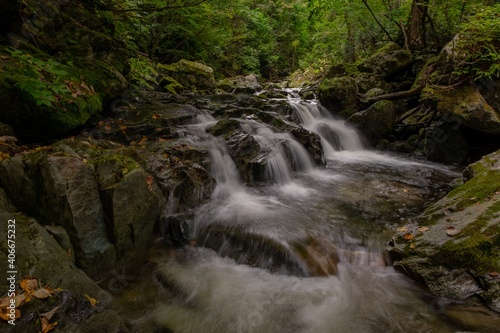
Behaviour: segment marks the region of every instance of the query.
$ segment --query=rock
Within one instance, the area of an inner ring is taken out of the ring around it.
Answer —
[[[162,64],[158,64],[158,71],[160,75],[160,85],[168,91],[179,93],[186,92],[211,92],[216,88],[213,70],[212,68],[203,64],[182,59],[178,62],[166,65]]]
[[[221,90],[227,93],[230,93],[236,90],[236,85],[229,79],[223,79],[219,81],[218,80],[216,87]]]
[[[365,95],[367,98],[379,96],[385,94],[384,90],[383,90],[380,88],[375,88],[368,90],[365,94]]]
[[[252,165],[252,161],[257,157],[261,150],[259,143],[249,134],[241,130],[237,130],[227,137],[226,142],[230,156],[234,160],[242,178],[246,182],[251,182],[256,179],[260,179],[264,176],[259,176],[255,177],[252,170],[256,167]]]
[[[335,114],[347,118],[358,111],[357,98],[358,88],[354,79],[347,77],[338,77],[340,78],[324,79],[319,87],[318,97],[322,105]]]
[[[293,88],[301,88],[309,86],[318,84],[321,79],[321,71],[316,70],[311,67],[309,67],[303,70],[297,70],[290,75],[290,82],[288,83],[288,87]]]
[[[9,125],[8,124],[0,123],[0,137],[7,136],[15,137],[15,133],[13,128]]]
[[[475,299],[479,299],[496,311],[500,311],[500,280],[497,275],[500,270],[500,259],[498,255],[500,248],[500,173],[500,150],[469,166],[464,173],[464,183],[453,190],[446,196],[430,207],[412,223],[398,231],[389,244],[388,249],[395,268],[422,283],[439,296],[461,301]],[[413,237],[404,237],[409,234]]]
[[[189,226],[186,221],[175,216],[170,216],[161,218],[161,225],[162,233],[166,239],[167,243],[172,244],[178,246],[182,246],[188,244],[190,240],[190,231]]]
[[[104,210],[106,222],[111,233],[111,239],[114,244],[119,267],[126,267],[135,263],[145,255],[153,232],[153,228],[159,217],[163,207],[163,197],[152,176],[147,174],[134,160],[126,156],[110,154],[104,156],[97,160],[92,161],[99,184],[99,192]]]
[[[458,125],[467,127],[482,133],[489,134],[500,135],[500,115],[488,104],[475,87],[471,86],[463,86],[453,90],[433,87],[430,86],[423,89],[421,97],[420,103],[435,109],[447,118],[454,122]]]
[[[401,72],[410,68],[413,63],[413,55],[408,51],[402,49],[394,43],[389,43],[383,47],[370,57],[358,65],[358,69],[362,72],[371,73],[379,75],[385,79],[398,75]]]
[[[247,76],[239,76],[227,78],[236,88],[235,88],[234,92],[241,93],[247,93],[252,94],[257,92],[261,90],[263,88],[262,87],[259,82],[258,78],[255,74],[251,74]]]
[[[325,159],[323,155],[323,150],[321,145],[321,141],[318,135],[307,130],[301,127],[298,127],[291,130],[290,133],[309,153],[317,165],[325,165]]]
[[[77,265],[83,269],[89,276],[95,279],[103,278],[103,274],[111,267],[116,267],[116,251],[108,236],[108,231],[106,227],[103,207],[101,201],[98,185],[93,171],[90,165],[86,164],[78,157],[48,156],[39,164],[40,186],[38,192],[39,215],[45,223],[58,225],[68,230],[75,250]]]
[[[354,125],[368,140],[375,147],[380,140],[387,137],[394,129],[396,118],[396,110],[395,106],[392,102],[383,100],[375,103],[370,107],[367,110],[359,112],[351,116],[348,120],[349,123]]]
[[[392,88],[390,84],[384,81],[382,77],[376,74],[366,73],[361,73],[355,77],[355,81],[358,88],[359,92],[364,93],[372,89],[377,88],[381,89],[384,93],[388,93],[392,92]]]
[[[462,164],[467,159],[469,151],[469,146],[457,125],[453,123],[441,121],[433,122],[425,131],[424,140],[419,143],[418,150],[422,152],[426,158],[432,161],[447,164]]]
[[[231,133],[240,128],[240,123],[238,120],[234,119],[222,119],[217,122],[217,124],[210,129],[209,132],[210,133],[215,136],[220,136],[227,137],[231,135]]]
[[[307,267],[301,262],[301,258],[286,245],[265,235],[254,234],[242,228],[230,227],[217,224],[213,224],[202,229],[197,238],[197,244],[214,250],[218,252],[223,256],[227,256],[234,259],[239,263],[268,269],[272,272],[276,272],[290,274],[297,276],[308,276]]]
[[[59,226],[48,225],[44,226],[44,227],[51,236],[58,242],[61,247],[67,254],[69,258],[72,263],[75,263],[75,252],[73,247],[69,236],[65,229]]]
[[[36,278],[53,288],[60,288],[88,295],[98,300],[101,304],[105,306],[109,304],[111,300],[111,296],[102,289],[81,270],[74,266],[71,260],[71,255],[64,251],[54,238],[34,219],[19,213],[14,214],[4,211],[0,211],[1,218],[5,221],[12,219],[16,221],[16,268],[18,277],[26,277],[31,276]],[[7,242],[3,242],[2,244],[0,255],[3,262],[7,262]],[[0,227],[2,234],[7,235],[7,223],[3,223]]]

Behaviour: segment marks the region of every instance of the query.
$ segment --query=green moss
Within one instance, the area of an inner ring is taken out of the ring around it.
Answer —
[[[500,170],[488,170],[490,171],[483,172],[477,175],[462,185],[453,190],[448,194],[448,198],[459,198],[455,208],[461,209],[469,206],[479,201],[482,201],[490,196],[494,195],[498,191],[500,190]]]

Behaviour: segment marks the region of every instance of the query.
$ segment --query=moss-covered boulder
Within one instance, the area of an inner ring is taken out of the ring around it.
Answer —
[[[361,73],[355,77],[355,81],[357,85],[360,92],[365,93],[372,89],[377,88],[381,89],[384,93],[388,93],[392,92],[392,88],[390,84],[385,81],[382,77],[376,74],[366,73]]]
[[[385,45],[374,54],[362,62],[357,67],[362,72],[371,73],[379,75],[385,79],[395,76],[411,67],[414,61],[412,54],[409,51],[401,49],[397,44],[391,42]]]
[[[263,89],[259,81],[259,79],[256,74],[251,74],[246,76],[238,76],[232,77],[225,79],[231,82],[235,87],[234,92],[241,93],[247,93],[252,94]]]
[[[500,279],[498,275],[500,271],[500,150],[467,167],[464,173],[464,183],[453,190],[445,197],[430,207],[414,222],[400,228],[389,244],[388,250],[396,269],[408,275],[425,285],[433,292],[441,296],[457,300],[479,299],[496,311],[500,311]]]
[[[375,147],[379,141],[389,135],[394,129],[396,117],[396,108],[393,102],[384,100],[375,103],[366,110],[356,113],[349,118],[348,122],[356,127],[368,140]]]
[[[424,88],[420,99],[420,103],[437,110],[441,115],[445,115],[447,119],[452,119],[457,125],[464,126],[482,133],[489,134],[500,135],[500,114],[491,107],[485,100],[479,92],[476,87],[467,85],[454,89],[449,89],[445,87],[431,86]]]
[[[179,94],[179,93],[195,91],[198,92],[212,92],[216,86],[214,77],[214,73],[212,68],[203,64],[183,59],[178,62],[170,64],[159,64],[157,67],[159,74],[160,89],[174,93]]]
[[[323,80],[319,87],[318,97],[322,105],[324,106],[333,113],[346,118],[358,111],[357,98],[357,94],[359,91],[357,86],[355,80],[349,77],[340,77],[336,78],[328,79]]]

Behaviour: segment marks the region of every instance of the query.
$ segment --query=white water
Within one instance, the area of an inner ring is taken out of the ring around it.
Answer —
[[[263,259],[250,262],[242,244],[226,241],[215,251],[204,248],[187,248],[177,253],[175,259],[162,259],[158,273],[175,286],[173,300],[159,299],[154,313],[155,321],[176,333],[219,332],[297,332],[301,333],[402,332],[454,332],[453,328],[436,315],[414,285],[391,268],[384,265],[383,249],[386,229],[408,215],[406,195],[414,194],[412,203],[422,205],[429,190],[427,179],[435,173],[442,173],[444,178],[454,175],[444,167],[407,160],[365,150],[356,131],[330,116],[318,105],[292,101],[304,127],[320,135],[325,155],[330,161],[326,168],[316,169],[306,150],[287,133],[275,133],[263,124],[250,120],[241,120],[241,129],[252,135],[267,157],[266,172],[270,185],[256,188],[248,187],[241,182],[236,165],[229,155],[225,142],[204,132],[216,122],[205,115],[187,129],[189,139],[211,149],[211,174],[218,183],[210,201],[195,211],[191,226],[195,239],[206,227],[215,226],[229,237],[234,234],[253,235],[252,242],[277,243],[292,254],[294,244],[312,238],[337,250],[340,258],[337,275],[322,277],[298,277],[284,269],[276,269],[277,274],[258,266],[277,260],[272,249],[257,253]]]
[[[290,105],[295,109],[303,127],[308,130],[319,135],[324,151],[325,157],[331,159],[335,158],[336,152],[341,150],[352,151],[359,151],[364,149],[359,134],[353,128],[346,126],[344,120],[334,119],[328,111],[320,105],[316,103],[308,103],[297,100],[290,100]]]

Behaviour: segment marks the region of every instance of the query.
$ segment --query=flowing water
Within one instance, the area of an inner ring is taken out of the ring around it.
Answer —
[[[266,159],[266,184],[244,184],[223,140],[206,133],[206,129],[214,125],[216,120],[206,114],[198,116],[198,122],[183,129],[184,136],[192,142],[210,148],[212,165],[211,172],[218,183],[211,200],[194,211],[189,221],[192,235],[198,246],[188,246],[165,254],[161,250],[156,258],[155,284],[147,279],[143,284],[157,286],[156,297],[149,299],[151,314],[137,321],[148,321],[174,332],[347,332],[455,332],[463,329],[441,315],[436,298],[427,294],[387,264],[383,248],[395,228],[443,194],[448,183],[459,174],[442,165],[419,162],[364,149],[362,140],[357,133],[316,104],[290,99],[291,103],[303,127],[319,135],[327,163],[325,167],[315,167],[308,153],[290,134],[276,133],[263,124],[251,119],[239,119],[241,129],[257,141]]]

